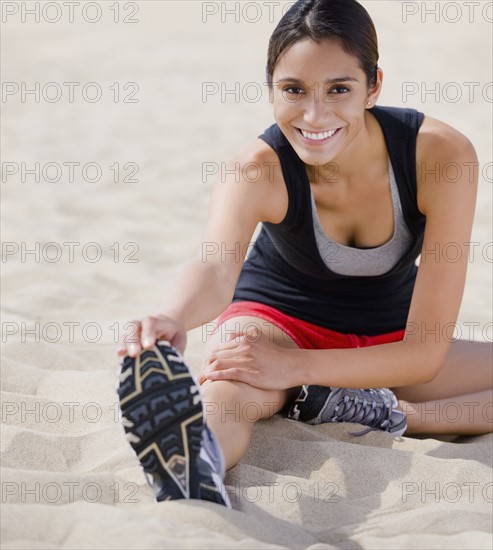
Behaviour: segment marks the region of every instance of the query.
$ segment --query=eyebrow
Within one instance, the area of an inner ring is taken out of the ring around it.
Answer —
[[[330,84],[340,82],[346,82],[351,81],[358,82],[360,81],[356,78],[348,76],[344,76],[342,77],[338,77],[333,79],[329,79],[325,80],[324,84]],[[303,84],[303,81],[299,79],[292,77],[285,77],[276,81],[276,84],[287,82],[290,82],[299,84]]]

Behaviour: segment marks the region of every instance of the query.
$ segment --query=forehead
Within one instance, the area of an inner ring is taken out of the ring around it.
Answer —
[[[359,79],[363,73],[359,65],[358,59],[345,51],[337,40],[326,39],[317,43],[308,38],[296,42],[282,53],[274,68],[275,80],[287,77],[295,77],[301,80],[323,79],[345,75],[352,76]]]

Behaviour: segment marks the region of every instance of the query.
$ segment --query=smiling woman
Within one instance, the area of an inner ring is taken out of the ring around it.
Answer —
[[[273,73],[272,94],[274,113],[277,123],[282,132],[290,142],[298,155],[308,166],[324,166],[334,161],[348,170],[347,159],[353,158],[356,150],[369,143],[368,123],[365,119],[365,108],[374,104],[381,88],[381,72],[374,66],[377,76],[376,83],[370,88],[367,83],[367,77],[359,65],[358,60],[344,50],[339,40],[330,40],[324,39],[319,42],[305,37],[291,46],[279,60]],[[320,63],[320,59],[330,59],[330,71],[325,64]],[[298,77],[289,76],[295,71]],[[339,177],[343,177],[347,174],[339,173]],[[365,162],[368,158],[362,158],[361,163]],[[331,147],[322,147],[330,143]],[[353,173],[355,167],[350,167]]]
[[[284,15],[269,41],[267,73],[275,122],[231,159],[213,190],[204,242],[221,244],[205,259],[199,256],[186,265],[165,306],[157,314],[134,322],[134,331],[123,336],[118,352],[124,359],[120,395],[125,428],[159,500],[182,498],[204,498],[229,505],[222,483],[225,469],[236,465],[248,447],[254,421],[285,411],[291,419],[310,423],[351,422],[396,435],[419,433],[483,434],[492,431],[491,421],[476,414],[472,422],[423,421],[415,413],[429,401],[489,404],[493,386],[489,344],[468,345],[437,337],[432,328],[456,322],[463,294],[477,189],[477,177],[470,179],[468,170],[451,187],[445,177],[415,168],[457,163],[465,167],[477,164],[475,149],[466,137],[453,128],[414,109],[376,105],[383,86],[375,28],[366,10],[356,0],[300,0]],[[196,384],[182,359],[187,331],[217,318],[217,331],[208,339],[202,375]],[[421,252],[451,242],[462,243],[459,261],[416,261]],[[223,410],[243,410],[248,403],[258,404],[258,415],[224,416]],[[224,250],[246,250],[258,223],[263,226],[250,254],[223,254]],[[208,413],[203,425],[201,398]],[[254,170],[261,177],[248,178],[250,168]]]

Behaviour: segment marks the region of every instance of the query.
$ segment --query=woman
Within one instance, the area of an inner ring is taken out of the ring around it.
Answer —
[[[231,160],[213,190],[202,255],[186,265],[167,302],[157,314],[134,322],[134,331],[123,338],[117,353],[124,358],[120,395],[125,428],[159,500],[178,498],[201,498],[230,505],[222,483],[224,471],[239,462],[248,445],[254,422],[289,408],[289,418],[314,423],[338,421],[355,422],[395,434],[479,434],[491,432],[491,421],[483,413],[492,399],[491,345],[451,340],[450,327],[455,324],[462,299],[478,181],[464,168],[461,179],[451,184],[436,167],[451,162],[464,167],[478,165],[475,151],[468,139],[449,126],[414,110],[375,106],[383,86],[375,30],[369,15],[356,0],[300,0],[284,15],[269,41],[267,74],[276,123]],[[202,375],[196,385],[182,359],[187,332],[218,317],[216,330],[208,340]],[[459,261],[446,262],[430,252],[453,242],[462,249]],[[440,412],[452,402],[465,413],[451,423]],[[244,255],[258,222],[263,228],[246,261]],[[414,261],[422,253],[419,269]]]

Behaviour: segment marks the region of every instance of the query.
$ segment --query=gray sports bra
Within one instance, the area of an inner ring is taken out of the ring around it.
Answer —
[[[412,246],[412,236],[404,220],[401,205],[399,194],[392,165],[389,158],[389,173],[394,219],[394,233],[391,239],[381,246],[370,248],[356,248],[343,245],[331,239],[325,232],[320,222],[316,208],[315,199],[311,191],[311,199],[314,230],[318,249],[322,259],[328,268],[334,272],[342,275],[357,276],[370,276],[381,275],[392,269],[400,259]]]

